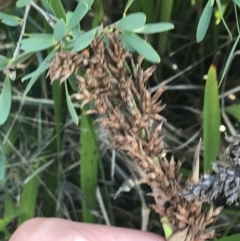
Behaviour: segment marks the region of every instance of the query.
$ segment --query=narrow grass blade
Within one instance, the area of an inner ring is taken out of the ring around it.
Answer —
[[[95,216],[91,213],[89,209],[93,210],[96,209],[97,205],[96,189],[97,187],[98,165],[98,161],[100,157],[99,155],[94,123],[91,117],[87,115],[82,115],[81,119],[80,148],[80,153],[81,157],[80,164],[81,168],[80,169],[80,178],[81,188],[84,195],[86,199],[86,203],[83,203],[83,222],[95,223]]]
[[[233,46],[228,57],[225,66],[224,64],[224,68],[220,81],[219,86],[220,86],[225,76],[230,64],[232,60],[232,57],[236,48],[237,45],[240,39],[240,34],[235,41]]]
[[[123,16],[125,16],[127,11],[130,7],[134,1],[135,0],[128,0],[128,1],[125,7],[124,11]]]
[[[208,74],[205,87],[204,103],[203,118],[203,129],[204,151],[204,171],[211,171],[211,162],[215,161],[218,154],[220,142],[220,129],[219,131],[220,123],[220,106],[219,101],[218,88],[216,72],[216,67],[213,65],[211,65]]]
[[[67,84],[65,80],[65,91],[67,104],[70,115],[73,121],[77,126],[79,121],[78,116],[72,102],[69,94]]]
[[[222,21],[231,39],[232,39],[232,35],[231,32],[228,27],[223,16],[222,7],[221,2],[218,0],[216,0],[217,5],[221,18]]]
[[[36,203],[38,191],[39,184],[39,180],[37,176],[36,176],[33,178],[24,186],[23,191],[21,195],[21,198],[20,209],[22,213],[18,218],[18,225],[22,224],[25,221],[35,216]]]

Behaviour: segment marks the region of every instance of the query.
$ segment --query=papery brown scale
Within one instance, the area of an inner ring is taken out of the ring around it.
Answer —
[[[117,58],[115,54],[110,47],[107,47],[107,52],[113,62],[114,61],[116,63],[118,63],[119,59],[120,58]]]
[[[143,79],[143,82],[146,82],[150,77],[150,75],[151,77],[153,73],[156,69],[156,66],[152,66],[150,67],[146,70],[144,71],[142,79]]]

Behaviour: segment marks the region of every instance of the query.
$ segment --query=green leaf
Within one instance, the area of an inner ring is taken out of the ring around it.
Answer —
[[[89,8],[88,9],[88,5],[84,2],[82,3],[80,2],[77,7],[73,13],[73,14],[67,26],[67,30],[68,32],[72,30],[72,29],[76,27],[86,14],[87,13]]]
[[[238,7],[240,7],[240,0],[233,0],[231,1],[235,2]]]
[[[8,193],[6,189],[5,191],[4,198],[4,218],[2,219],[0,219],[0,231],[1,231],[14,219],[21,213],[20,209],[15,205]]]
[[[90,10],[92,5],[94,1],[95,0],[81,0],[78,2],[85,3],[88,5],[88,9]]]
[[[12,65],[16,66],[16,65],[24,62],[31,57],[34,53],[35,52],[24,52],[20,54],[19,54],[15,60],[11,62],[12,64]]]
[[[63,40],[61,39],[65,36],[66,30],[66,26],[65,22],[61,19],[58,19],[57,22],[54,27],[54,32],[53,37],[57,42],[61,40]]]
[[[213,6],[211,6],[211,4],[210,0],[209,0],[206,5],[203,11],[201,16],[197,27],[196,38],[197,42],[201,42],[205,36],[209,26],[213,10]]]
[[[20,208],[22,214],[18,216],[18,225],[22,224],[25,221],[35,216],[36,203],[38,191],[39,184],[39,180],[37,176],[36,176],[33,178],[24,186],[23,191],[21,195],[21,199]]]
[[[28,79],[33,78],[31,77],[39,75],[48,69],[50,65],[50,63],[55,54],[57,50],[55,49],[53,49],[44,60],[39,66],[36,70],[31,73],[27,75],[22,78],[22,82],[23,82]]]
[[[16,17],[16,16],[3,13],[0,12],[0,19],[2,20],[1,22],[7,25],[12,27],[20,25],[21,21],[20,18]]]
[[[48,0],[41,0],[42,6],[43,4],[43,8],[46,12],[47,11],[52,14],[54,14],[54,13],[53,9]]]
[[[232,36],[231,32],[228,27],[224,19],[222,10],[222,6],[220,0],[216,0],[217,6],[221,17],[221,21],[222,20],[225,27],[228,32],[229,35],[232,40]]]
[[[29,82],[24,91],[23,96],[22,94],[22,98],[23,102],[25,98],[28,93],[39,77],[40,76],[40,72],[39,74],[32,76],[32,77]]]
[[[6,75],[3,86],[1,95],[0,96],[0,125],[3,125],[7,119],[9,115],[11,107],[11,102],[12,98],[11,91],[11,82],[9,77],[7,76]]]
[[[170,223],[169,219],[165,216],[161,218],[161,222],[163,227],[165,238],[169,238],[173,233],[173,229],[171,224]]]
[[[74,46],[72,50],[73,52],[77,52],[82,50],[89,46],[93,40],[95,36],[97,29],[96,28],[89,31],[78,37],[75,41]]]
[[[123,40],[133,49],[141,55],[147,60],[153,63],[159,63],[160,61],[160,57],[158,54],[149,43],[145,41],[134,33],[123,32],[122,35]]]
[[[52,34],[29,34],[29,38],[23,39],[21,42],[21,49],[28,52],[34,52],[43,50],[52,47],[54,43]]]
[[[220,130],[219,130],[221,118],[220,111],[219,97],[218,92],[218,88],[216,72],[216,67],[213,65],[211,65],[208,74],[206,82],[204,99],[203,120],[203,133],[204,155],[204,171],[210,171],[212,167],[211,168],[211,163],[215,161],[218,154],[220,142]]]
[[[216,240],[217,241],[239,241],[240,239],[240,234],[235,234],[237,235],[233,235],[221,238]]]
[[[224,66],[223,72],[220,80],[219,86],[220,86],[225,76],[230,64],[232,60],[232,57],[236,48],[237,45],[240,39],[240,34],[235,41],[233,46],[229,54],[225,65]]]
[[[123,16],[126,16],[126,13],[127,11],[130,7],[134,1],[135,0],[128,0],[128,1],[125,7],[124,11]]]
[[[147,34],[151,34],[158,33],[170,30],[174,28],[174,25],[171,23],[154,23],[152,24],[147,24],[140,28],[135,30],[134,32],[138,33]]]
[[[53,57],[56,52],[56,49],[53,49],[49,54],[39,66],[35,71],[29,74],[23,78],[22,77],[22,82],[23,82],[28,79],[31,78],[23,94],[22,99],[24,100],[29,91],[35,83],[41,74],[42,73],[48,69],[50,65],[50,61],[51,61]]]
[[[16,4],[17,7],[20,8],[24,7],[32,1],[30,0],[18,0]]]
[[[240,122],[240,104],[236,104],[226,107],[225,108],[226,112],[227,112],[237,119],[238,122]]]
[[[6,67],[9,62],[9,59],[2,55],[0,55],[0,71],[1,71]]]
[[[72,102],[70,97],[69,94],[66,81],[64,82],[65,84],[65,89],[67,104],[70,115],[73,121],[77,126],[79,122],[79,120],[77,114]]]
[[[52,10],[53,8],[54,14],[58,19],[64,18],[62,19],[65,19],[66,14],[61,0],[49,0]]]
[[[133,13],[128,15],[124,17],[116,23],[117,28],[128,31],[133,31],[142,27],[143,27],[146,21],[146,15],[144,13],[140,13],[141,12],[137,13]]]
[[[6,160],[6,149],[7,145],[6,143],[4,144],[1,139],[2,147],[2,149],[0,159],[0,181],[1,183],[5,182],[5,176]]]

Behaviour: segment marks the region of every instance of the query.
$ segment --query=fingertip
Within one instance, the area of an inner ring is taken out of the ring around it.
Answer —
[[[55,218],[35,218],[27,221],[22,224],[12,236],[9,241],[41,241],[43,240],[52,241],[114,241],[118,240],[119,241],[164,241],[164,239],[156,234],[123,228],[113,227],[109,227],[102,225],[100,225],[81,223]]]

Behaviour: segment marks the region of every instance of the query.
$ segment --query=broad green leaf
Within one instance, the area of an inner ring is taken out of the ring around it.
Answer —
[[[93,211],[97,207],[97,203],[96,192],[98,176],[98,163],[100,158],[97,140],[96,132],[96,128],[94,124],[94,120],[88,115],[81,115],[80,142],[80,157],[81,155],[80,162],[81,167],[80,170],[80,183],[83,194],[86,198],[86,202],[83,202],[83,221],[85,222],[94,223],[96,220],[96,216],[92,214],[92,213],[89,209],[90,206]],[[83,114],[87,110],[85,105],[82,111]]]
[[[32,35],[31,37],[29,34],[29,38],[23,39],[21,42],[21,49],[28,52],[35,52],[43,50],[51,47],[52,45],[53,47],[54,42],[52,34],[34,34],[34,36]],[[38,36],[35,36],[36,35]]]
[[[11,62],[15,67],[16,65],[24,62],[31,57],[34,53],[35,52],[24,52],[20,54],[20,56],[19,54],[15,60]]]
[[[12,27],[20,25],[21,21],[21,19],[13,15],[11,15],[3,13],[0,12],[0,19],[2,20],[1,22],[9,26],[13,26]]]
[[[72,17],[73,13],[74,12],[70,11],[68,13],[67,11],[66,17],[66,21],[67,25],[68,25]]]
[[[77,7],[73,13],[73,14],[67,26],[67,30],[68,32],[72,30],[72,29],[76,27],[86,14],[87,13],[89,8],[87,4],[84,2],[82,3],[80,2]]]
[[[79,122],[79,121],[76,111],[71,100],[68,90],[66,81],[64,82],[65,84],[65,89],[67,104],[70,115],[73,121],[77,126]]]
[[[229,54],[225,65],[224,66],[223,72],[220,80],[219,86],[220,86],[225,76],[230,64],[232,60],[232,57],[236,48],[237,45],[240,39],[240,35],[238,35],[237,39],[236,39],[232,48]]]
[[[124,17],[116,23],[117,28],[128,31],[133,31],[142,27],[143,27],[146,21],[146,15],[144,13],[140,13],[141,12],[137,13],[133,13],[128,15]]]
[[[150,44],[138,36],[136,34],[127,32],[123,32],[122,35],[122,37],[127,44],[129,44],[131,47],[132,48],[141,55],[147,60],[153,63],[159,63],[160,61],[160,57]]]
[[[204,171],[210,171],[212,167],[211,163],[215,161],[218,154],[220,143],[220,130],[219,130],[221,118],[220,112],[220,108],[218,90],[218,86],[216,72],[216,68],[214,65],[210,65],[205,87],[204,101],[203,118],[203,133],[204,155]]]
[[[5,78],[2,90],[2,93],[0,95],[0,125],[3,125],[6,121],[9,115],[11,107],[12,94],[11,93],[11,82],[9,77],[7,75],[6,78]]]
[[[0,55],[0,71],[1,71],[6,67],[9,62],[9,59],[2,55]]]
[[[20,8],[24,7],[32,1],[30,0],[18,0],[16,4],[17,7]]]
[[[147,24],[140,28],[135,30],[134,32],[138,33],[147,34],[151,34],[158,33],[170,30],[174,28],[174,25],[171,23],[154,23],[152,24]]]
[[[73,52],[77,52],[82,50],[89,46],[93,40],[95,36],[97,29],[93,29],[89,31],[78,37],[75,41],[74,46],[72,50]]]
[[[230,37],[232,40],[232,36],[231,32],[228,27],[224,19],[222,10],[222,6],[220,0],[216,0],[217,5],[221,18],[222,21],[226,29],[227,30]]]
[[[225,108],[226,112],[227,112],[236,118],[239,123],[240,121],[240,104],[236,104],[226,107]]]
[[[25,221],[35,216],[36,203],[38,191],[39,184],[39,180],[37,176],[36,176],[30,180],[24,187],[21,196],[20,209],[22,213],[18,218],[18,225],[22,224]]]
[[[88,5],[88,9],[90,10],[92,5],[94,1],[95,0],[81,0],[78,2],[85,3]]]
[[[130,52],[134,52],[135,50],[136,49],[132,48],[130,44],[126,41],[122,35],[119,35],[119,38],[123,44],[126,49]]]
[[[213,10],[213,6],[211,6],[211,4],[210,0],[209,0],[206,5],[203,11],[199,21],[198,24],[197,28],[196,37],[197,42],[201,42],[205,36],[209,26]]]
[[[55,49],[53,49],[49,54],[39,66],[36,70],[22,78],[22,82],[23,82],[28,79],[33,78],[31,77],[39,75],[48,69],[50,65],[50,63],[55,54],[57,50]]]
[[[57,42],[61,40],[63,40],[61,39],[65,36],[66,30],[66,25],[62,19],[58,19],[60,20],[57,20],[57,22],[54,27],[54,32],[53,36],[54,40],[58,41]]]
[[[124,11],[123,16],[126,16],[126,14],[128,10],[134,1],[135,0],[128,0],[128,1],[125,7]]]

